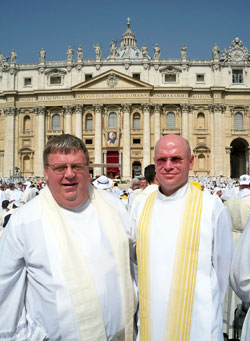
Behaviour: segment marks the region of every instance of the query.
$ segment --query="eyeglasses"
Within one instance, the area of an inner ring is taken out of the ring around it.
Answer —
[[[173,164],[176,165],[180,164],[185,158],[186,160],[186,157],[180,158],[182,157],[171,157],[169,158],[160,158],[156,160],[155,159],[155,164],[161,166],[165,165],[166,162],[169,161]]]
[[[61,164],[57,163],[59,164],[52,164],[54,165],[48,164],[45,166],[50,167],[51,167],[55,174],[61,175],[65,173],[67,169],[67,168],[71,168],[74,173],[79,173],[83,172],[85,167],[88,164],[83,163],[67,164]]]

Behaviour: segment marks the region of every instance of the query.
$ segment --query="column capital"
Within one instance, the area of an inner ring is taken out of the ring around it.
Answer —
[[[162,106],[162,104],[155,104],[153,105],[154,111],[159,112],[161,110]]]
[[[132,105],[128,103],[123,103],[125,104],[121,104],[121,106],[123,110],[123,112],[130,112],[131,110]]]
[[[220,103],[213,103],[215,104],[210,104],[208,107],[211,112],[219,112],[224,113],[226,110],[226,105],[224,105]]]
[[[17,108],[13,107],[7,107],[9,108],[4,108],[3,111],[5,116],[15,116],[17,113]]]
[[[73,105],[66,105],[68,106],[63,106],[64,114],[67,115],[71,115],[73,111],[74,107]]]
[[[75,105],[75,112],[78,112],[82,113],[83,111],[83,105],[79,104]]]
[[[149,112],[151,107],[152,106],[148,103],[143,103],[141,104],[142,106],[143,112]]]
[[[101,113],[102,111],[103,104],[94,104],[93,106],[95,110],[95,113]]]
[[[183,103],[181,104],[180,105],[181,111],[184,112],[189,112],[193,110],[194,109],[194,105],[187,103]]]
[[[40,106],[38,107],[36,107],[34,108],[36,115],[45,115],[46,111],[46,107]]]

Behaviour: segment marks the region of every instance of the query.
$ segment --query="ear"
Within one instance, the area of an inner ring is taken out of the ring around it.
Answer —
[[[190,155],[189,164],[189,170],[192,170],[193,169],[194,161],[194,155],[192,154]]]
[[[48,167],[45,166],[44,168],[45,180],[48,184]]]

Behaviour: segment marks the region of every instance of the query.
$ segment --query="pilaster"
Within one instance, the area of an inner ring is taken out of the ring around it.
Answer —
[[[14,150],[15,142],[14,144],[15,138],[15,116],[17,109],[13,107],[9,107],[4,109],[3,109],[5,117],[5,140],[4,147],[5,145],[4,156],[4,175],[5,177],[9,177],[13,174],[14,170]]]
[[[223,122],[223,118],[222,116],[225,110],[225,106],[221,104],[214,104],[210,106],[210,110],[213,111],[214,115],[214,169],[215,175],[225,175],[224,167],[225,165],[225,151],[223,147],[224,146],[223,141],[223,136],[222,132],[224,131]]]
[[[143,110],[144,123],[143,132],[143,169],[150,164],[150,106],[147,102],[146,104],[142,104]]]
[[[95,114],[95,164],[102,164],[102,105],[98,104],[96,104],[95,106],[94,104]],[[94,177],[102,175],[101,174],[101,167],[95,167],[94,170]]]
[[[81,139],[82,139],[82,118],[83,106],[78,104],[75,108],[75,136],[76,136]]]
[[[72,134],[71,122],[71,118],[73,110],[73,106],[69,105],[70,106],[65,106],[63,107],[64,111],[65,119],[65,133],[68,134]]]
[[[130,149],[131,145],[130,140],[130,119],[131,105],[129,104],[124,104],[122,107],[123,111],[123,115],[124,119],[123,120],[124,124],[123,129],[123,154],[122,178],[125,180],[130,180],[131,178],[130,159],[131,159],[130,155],[131,155]]]
[[[37,151],[35,163],[35,168],[34,172],[36,176],[44,176],[43,157],[43,152],[45,144],[45,121],[46,107],[37,107],[36,106],[35,111],[37,118]]]
[[[182,116],[182,137],[183,137],[188,140],[189,140],[189,111],[191,110],[191,106],[187,103],[186,103],[179,105],[181,106]]]
[[[161,105],[159,104],[155,104],[154,107],[154,147],[159,139],[160,139],[161,135],[160,119],[160,115]]]

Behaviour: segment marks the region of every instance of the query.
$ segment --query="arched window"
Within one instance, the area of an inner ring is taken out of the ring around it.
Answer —
[[[26,115],[24,118],[23,124],[24,130],[24,132],[31,131],[31,120],[30,116]]]
[[[52,118],[52,130],[61,130],[61,119],[59,114],[54,114]]]
[[[24,172],[29,171],[31,171],[31,161],[29,156],[27,155],[25,155],[23,159],[23,168]]]
[[[234,129],[237,130],[243,130],[243,116],[241,112],[236,112],[234,116]]]
[[[140,114],[138,113],[134,113],[133,118],[133,129],[140,129]]]
[[[108,120],[108,128],[117,128],[117,114],[114,112],[110,112]]]
[[[88,130],[92,130],[93,128],[93,119],[92,114],[88,113],[86,116],[85,123],[85,129]]]
[[[198,129],[205,129],[205,117],[204,113],[200,112],[199,114],[198,112],[197,119],[197,123]]]
[[[167,129],[175,129],[175,114],[172,112],[168,112],[166,116],[166,123]]]
[[[206,168],[205,165],[205,158],[204,154],[200,154],[198,157],[198,169],[199,169],[201,170]]]

